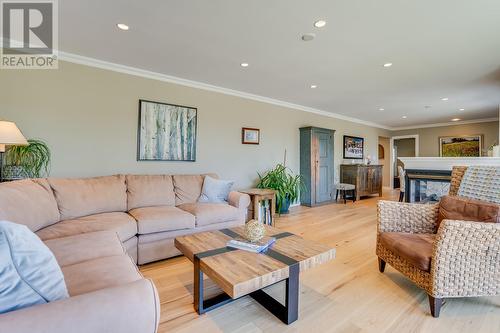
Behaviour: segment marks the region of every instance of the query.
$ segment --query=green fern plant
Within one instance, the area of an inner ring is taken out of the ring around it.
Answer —
[[[269,171],[263,176],[258,172],[259,179],[259,183],[257,184],[257,188],[263,188],[274,189],[276,192],[276,201],[277,211],[281,213],[283,205],[285,206],[287,199],[290,203],[297,200],[301,191],[305,191],[305,186],[302,177],[299,175],[294,175],[289,168],[282,164],[277,164],[275,168]]]
[[[49,175],[50,169],[51,153],[46,143],[40,140],[32,139],[28,139],[28,145],[24,146],[13,146],[9,147],[5,154],[5,162],[6,166],[15,166],[22,167],[27,177],[36,178]]]

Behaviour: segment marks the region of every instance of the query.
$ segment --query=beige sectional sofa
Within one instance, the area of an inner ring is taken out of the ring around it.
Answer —
[[[116,175],[81,179],[59,179],[55,178],[24,180],[0,184],[0,219],[26,225],[41,238],[52,251],[63,271],[70,298],[60,301],[39,305],[0,315],[0,331],[13,332],[155,332],[159,317],[158,295],[152,282],[142,277],[135,264],[142,264],[179,255],[173,243],[175,237],[196,232],[219,229],[244,224],[246,211],[250,201],[248,195],[237,192],[230,192],[228,203],[198,203],[205,175]]]

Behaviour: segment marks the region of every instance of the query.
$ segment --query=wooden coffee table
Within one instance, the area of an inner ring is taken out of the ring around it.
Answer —
[[[276,242],[264,253],[258,254],[226,247],[227,241],[243,234],[243,227],[232,228],[177,237],[174,244],[194,265],[194,308],[200,315],[248,294],[287,325],[298,319],[298,307],[299,273],[305,270],[327,262],[335,257],[335,249],[328,246],[304,239],[296,235],[266,225],[267,235],[277,238]],[[285,304],[283,305],[261,289],[285,280],[286,287]],[[203,273],[212,279],[225,293],[206,300],[204,298]]]

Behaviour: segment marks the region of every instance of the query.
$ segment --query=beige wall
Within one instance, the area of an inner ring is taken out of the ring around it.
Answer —
[[[288,165],[297,173],[299,165],[299,126],[316,126],[335,129],[335,152],[336,174],[338,179],[338,164],[342,162],[342,136],[346,134],[365,137],[365,155],[377,156],[378,135],[389,136],[388,131],[341,120],[227,95],[60,61],[60,70],[5,70],[0,73],[0,118],[15,121],[28,138],[40,138],[47,141],[53,153],[52,176],[61,177],[91,176],[118,173],[188,173],[217,172],[221,177],[236,180],[237,189],[253,185],[259,173],[282,161],[284,149],[288,154]],[[136,162],[138,107],[138,99],[144,99],[190,106],[198,108],[197,162]],[[241,145],[241,127],[255,127],[261,129],[261,145]]]
[[[485,150],[495,142],[499,142],[499,121],[494,121],[492,122],[479,123],[471,124],[453,125],[441,127],[437,127],[414,129],[399,131],[393,131],[392,134],[394,136],[415,134],[419,134],[419,156],[425,157],[428,156],[439,156],[439,137],[442,136],[483,134],[483,150]]]
[[[387,137],[379,137],[379,144],[383,146],[384,150],[384,159],[379,159],[379,164],[383,165],[383,186],[385,187],[389,187],[390,185],[390,165],[391,161],[390,154],[391,156],[390,145],[390,139]]]
[[[413,138],[403,138],[401,139],[395,139],[393,144],[397,149],[397,154],[398,158],[401,157],[415,157],[416,155],[415,139]]]

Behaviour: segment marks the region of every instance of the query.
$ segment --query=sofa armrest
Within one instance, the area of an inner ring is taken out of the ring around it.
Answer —
[[[250,195],[235,191],[231,191],[228,196],[228,202],[230,205],[235,207],[241,210],[246,210],[248,207],[250,203]]]
[[[147,333],[153,333],[157,330],[159,319],[159,303],[157,291],[151,280],[143,279],[119,286],[100,290],[72,297],[62,300],[34,306],[0,315],[0,332],[19,333],[33,332],[44,333],[65,333],[69,332],[76,333],[107,333],[111,332],[130,333],[142,332]]]
[[[433,250],[433,257],[431,262],[432,288],[434,297],[490,296],[495,295],[500,295],[500,223],[491,223],[451,220],[442,220],[437,235]]]
[[[419,233],[435,233],[437,228],[437,223],[439,204],[417,204],[380,200],[378,203],[378,224],[377,229],[378,233],[385,232],[396,232]]]

